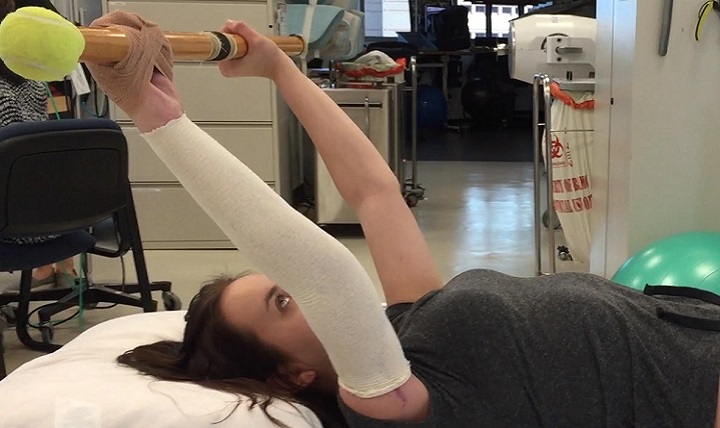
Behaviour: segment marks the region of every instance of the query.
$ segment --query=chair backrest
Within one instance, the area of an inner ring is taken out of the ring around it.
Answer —
[[[13,124],[0,129],[0,237],[33,236],[61,233],[86,227],[106,218],[127,204],[129,192],[127,143],[119,126],[114,121],[103,119],[68,119],[50,121]]]

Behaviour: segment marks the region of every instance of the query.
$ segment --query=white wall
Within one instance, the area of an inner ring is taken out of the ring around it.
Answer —
[[[664,58],[658,55],[659,38],[663,0],[615,0],[598,2],[598,36],[596,109],[593,177],[594,199],[597,208],[593,218],[594,230],[590,271],[609,277],[633,253],[655,240],[671,234],[692,230],[720,230],[720,108],[720,20],[715,13],[709,17],[700,43],[694,41],[694,28],[700,2],[675,1],[668,54]]]

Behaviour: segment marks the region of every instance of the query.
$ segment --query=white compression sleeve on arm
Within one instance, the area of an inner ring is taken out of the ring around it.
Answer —
[[[381,306],[371,279],[350,251],[293,208],[238,159],[183,115],[160,128],[142,136],[190,194],[255,266],[289,293],[297,302],[312,329],[324,346],[338,375],[340,386],[354,395],[365,398],[382,395],[404,384],[411,375],[409,364],[405,358],[398,339]]]

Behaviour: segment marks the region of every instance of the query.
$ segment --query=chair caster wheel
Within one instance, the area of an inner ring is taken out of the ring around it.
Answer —
[[[407,203],[410,208],[417,206],[418,202],[420,202],[420,200],[421,196],[419,196],[415,193],[408,193],[405,197],[405,203]]]
[[[567,247],[562,245],[557,247],[559,259],[563,261],[573,261],[572,255]]]
[[[406,202],[409,207],[414,207],[418,204],[419,200],[418,196],[414,194],[408,194],[404,197]]]
[[[51,325],[44,325],[46,326],[42,326],[39,328],[41,335],[43,344],[52,344],[52,343],[54,336],[54,327]]]
[[[162,292],[162,299],[164,307],[166,311],[174,311],[182,309],[182,303],[179,297],[175,293],[168,291]]]
[[[556,212],[555,211],[553,216],[552,223],[552,228],[556,230],[558,230],[562,228],[561,224]],[[543,213],[542,218],[542,223],[545,228],[549,228],[550,224],[549,212],[547,210]]]
[[[17,313],[17,309],[10,306],[2,306],[0,309],[0,316],[2,317],[7,321],[8,327],[15,327],[16,325]]]

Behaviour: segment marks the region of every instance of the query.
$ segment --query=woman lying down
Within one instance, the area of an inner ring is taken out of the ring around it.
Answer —
[[[242,23],[228,21],[222,31],[240,35],[248,41],[248,56],[218,64],[225,77],[259,76],[272,80],[313,140],[340,192],[359,217],[389,306],[383,311],[369,276],[350,252],[287,204],[244,165],[186,117],[173,83],[170,51],[158,28],[126,14],[112,13],[94,24],[104,26],[124,22],[124,32],[145,26],[136,39],[146,47],[113,68],[90,64],[94,77],[111,98],[130,116],[148,143],[191,195],[261,272],[214,280],[204,286],[190,304],[183,341],[156,343],[138,347],[119,357],[120,363],[160,379],[187,382],[248,396],[264,408],[273,400],[286,400],[311,407],[327,427],[519,427],[580,428],[606,427],[691,428],[716,427],[720,350],[720,338],[711,320],[720,320],[720,308],[689,298],[646,295],[592,275],[572,273],[533,278],[517,278],[487,270],[470,270],[443,284],[419,227],[401,196],[395,176],[362,131],[270,41]]]

